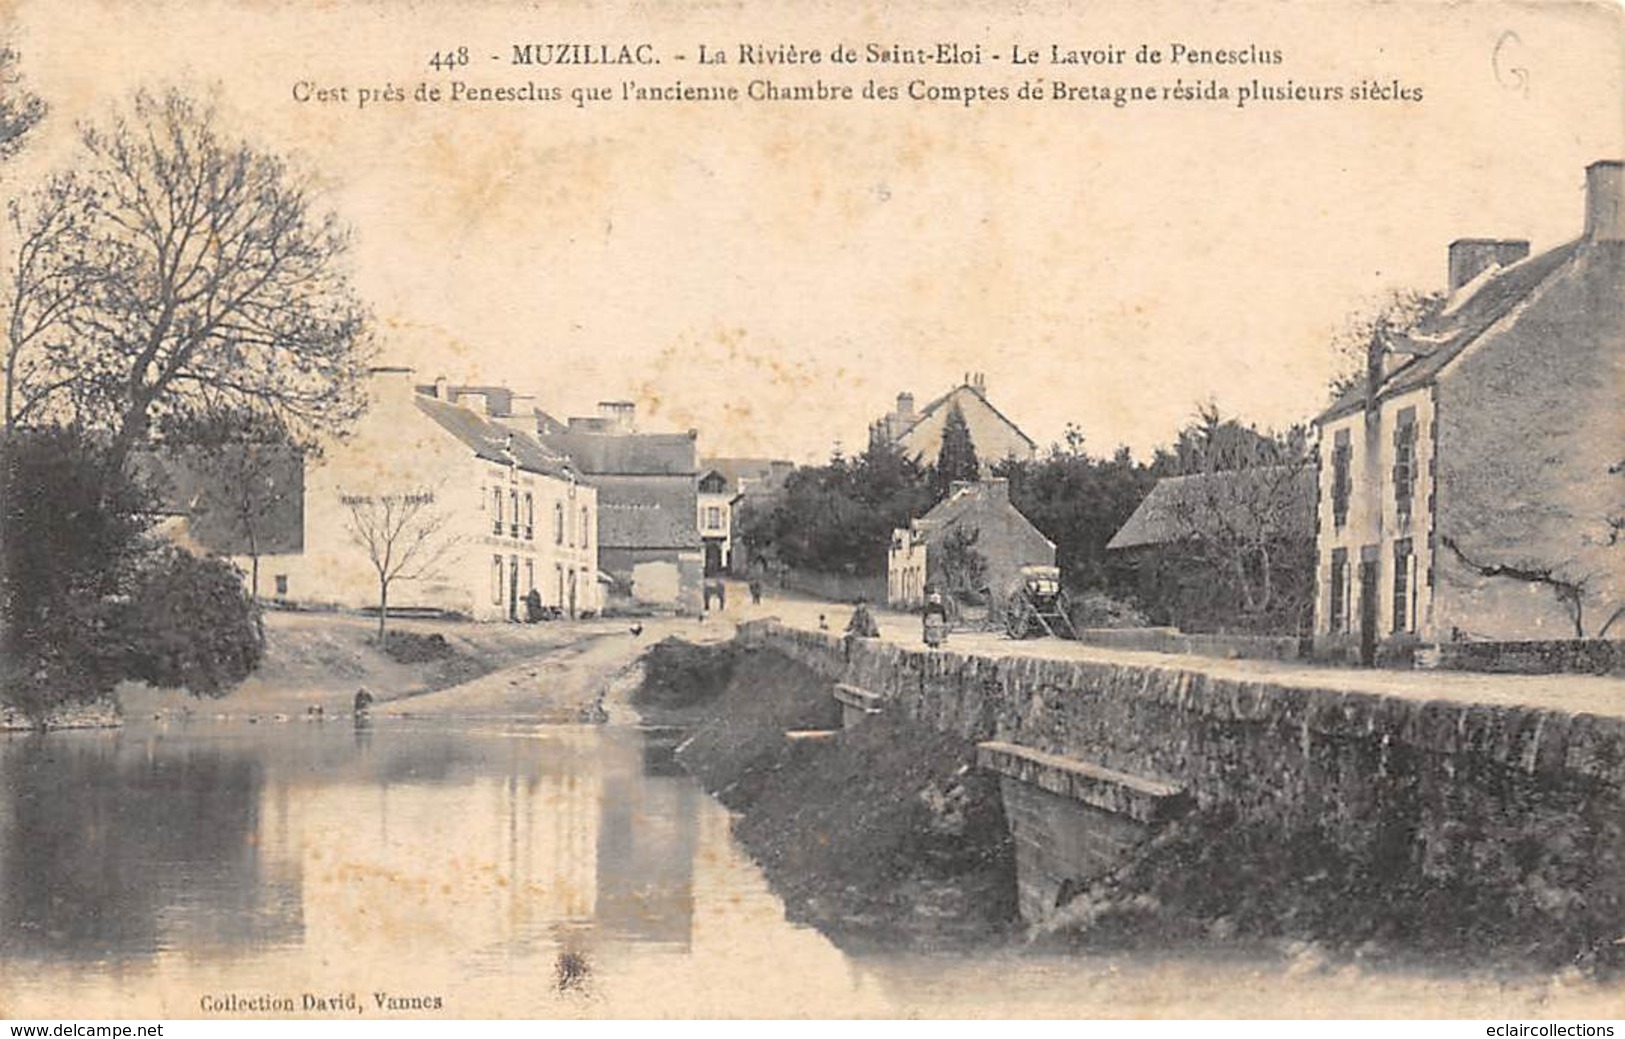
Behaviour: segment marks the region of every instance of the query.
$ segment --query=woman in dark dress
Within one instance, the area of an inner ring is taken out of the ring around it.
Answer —
[[[939,591],[931,590],[922,612],[923,639],[926,645],[933,648],[940,647],[946,640],[949,628],[947,611]]]

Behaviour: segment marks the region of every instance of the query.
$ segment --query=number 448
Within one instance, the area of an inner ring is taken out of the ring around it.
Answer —
[[[468,47],[463,46],[442,52],[436,51],[427,64],[432,68],[441,71],[467,66],[469,62],[469,54]]]

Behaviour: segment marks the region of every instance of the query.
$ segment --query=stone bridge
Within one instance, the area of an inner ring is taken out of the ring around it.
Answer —
[[[1184,812],[1218,812],[1238,830],[1267,841],[1309,832],[1376,871],[1446,886],[1500,877],[1514,893],[1527,891],[1532,912],[1584,911],[1595,918],[1587,927],[1617,927],[1625,916],[1625,681],[1507,686],[1505,676],[1386,675],[1334,670],[1236,669],[1224,661],[1051,646],[1042,653],[934,651],[878,640],[853,641],[764,619],[741,626],[741,641],[785,654],[839,683],[849,723],[878,710],[895,711],[978,744],[978,764],[1000,775],[1007,816],[1015,836],[1022,915],[1035,924]],[[1533,707],[1510,701],[1519,688],[1547,701]],[[1566,689],[1581,702],[1560,706]]]

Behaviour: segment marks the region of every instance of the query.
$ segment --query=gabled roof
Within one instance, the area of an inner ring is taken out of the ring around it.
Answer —
[[[1007,490],[994,495],[987,481],[959,485],[948,496],[923,515],[912,522],[912,528],[929,536],[932,532],[949,528],[970,514],[1000,510],[1027,527],[1037,536],[1049,541],[1009,500]]]
[[[419,410],[466,446],[479,458],[504,464],[513,463],[523,470],[564,479],[576,479],[580,470],[569,458],[547,449],[536,438],[484,417],[463,406],[449,403],[431,396],[416,394],[415,403]]]
[[[702,470],[716,471],[735,485],[740,478],[764,479],[770,476],[775,465],[788,466],[789,462],[777,462],[771,458],[732,457],[716,457],[703,459],[701,463]]]
[[[1299,536],[1313,537],[1318,475],[1312,465],[1295,466],[1266,466],[1162,478],[1107,545],[1108,551],[1174,543],[1216,532],[1226,525],[1273,537]]]
[[[1030,437],[988,400],[985,394],[969,383],[957,386],[926,404],[918,412],[914,421],[896,437],[899,441],[910,434],[935,412],[949,406],[962,393],[971,394],[1020,437],[1025,442],[1036,449],[1036,443]]]
[[[674,475],[695,476],[698,470],[697,450],[694,436],[688,433],[658,434],[634,433],[630,434],[563,432],[543,435],[538,438],[547,449],[569,456],[580,470],[590,475]]]
[[[1415,355],[1384,378],[1378,393],[1379,401],[1432,383],[1442,370],[1485,332],[1549,280],[1557,275],[1582,246],[1583,238],[1514,264],[1483,280],[1473,292],[1408,330],[1399,346]],[[1348,391],[1316,419],[1319,424],[1362,411],[1365,405],[1365,386],[1358,385]]]

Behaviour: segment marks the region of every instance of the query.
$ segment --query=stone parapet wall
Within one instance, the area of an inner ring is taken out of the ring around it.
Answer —
[[[1343,691],[1330,671],[1324,688],[1241,680],[1209,673],[1200,660],[1171,660],[1167,666],[1078,659],[996,658],[910,649],[881,641],[857,640],[848,646],[835,636],[764,623],[745,627],[744,640],[776,650],[828,676],[879,693],[891,710],[971,740],[1005,742],[1180,786],[1198,812],[1227,821],[1224,832],[1266,843],[1299,840],[1333,850],[1355,874],[1391,877],[1395,890],[1491,888],[1495,913],[1554,916],[1587,932],[1625,926],[1625,720],[1578,713]]]

